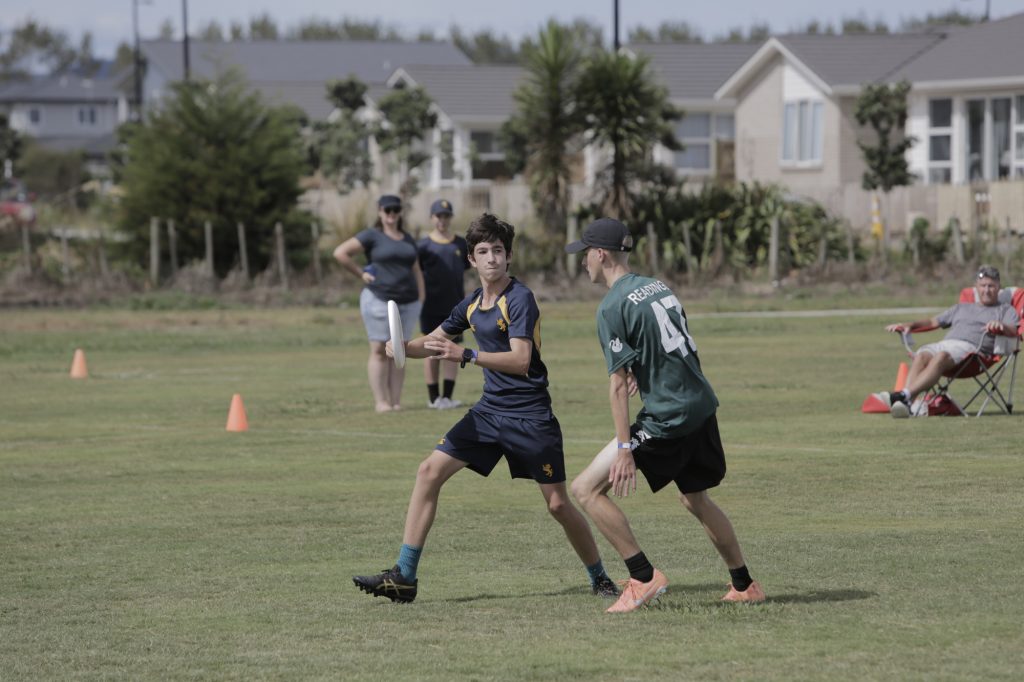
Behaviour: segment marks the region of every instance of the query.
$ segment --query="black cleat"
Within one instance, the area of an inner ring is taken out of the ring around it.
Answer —
[[[359,589],[375,597],[382,596],[386,597],[397,603],[411,603],[416,599],[418,579],[408,582],[397,565],[390,569],[387,569],[378,574],[369,576],[353,576],[353,582]]]
[[[619,596],[619,590],[615,583],[606,575],[602,575],[595,580],[592,584],[592,594],[608,598],[614,598]]]

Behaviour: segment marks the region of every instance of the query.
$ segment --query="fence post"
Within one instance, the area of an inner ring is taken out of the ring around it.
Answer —
[[[208,219],[204,224],[205,258],[206,270],[209,277],[213,278],[215,273],[214,266],[214,253],[213,248],[212,225]]]
[[[849,266],[855,265],[856,259],[856,255],[855,251],[856,247],[854,231],[852,224],[846,221],[847,233],[848,259]]]
[[[98,256],[100,272],[102,279],[107,280],[110,275],[106,249],[106,242],[104,234],[101,231],[98,246]]]
[[[249,264],[247,254],[246,235],[244,223],[238,221],[237,227],[239,246],[239,258],[245,280],[249,282],[250,276]]]
[[[70,280],[70,258],[68,242],[68,227],[63,227],[60,231],[60,235],[62,258],[62,280],[64,284],[68,284]]]
[[[312,238],[311,249],[312,251],[311,256],[313,264],[315,279],[318,285],[322,283],[322,267],[320,259],[319,244],[319,229],[318,222],[311,222],[311,234]]]
[[[566,243],[568,244],[577,241],[578,236],[578,217],[572,214],[567,221],[566,234]],[[579,254],[566,254],[566,271],[570,279],[575,279],[578,273],[579,263],[581,259]]]
[[[276,247],[279,273],[282,286],[285,292],[289,291],[287,269],[287,262],[285,250],[283,227],[281,222],[276,222],[275,227]]]
[[[770,234],[768,258],[769,275],[769,279],[772,284],[778,283],[779,277],[778,264],[779,242],[779,217],[776,215],[771,218],[770,225]]]
[[[656,277],[660,272],[658,253],[658,245],[657,236],[652,222],[646,223],[646,231],[648,250],[648,256],[651,274]]]
[[[1011,223],[1011,219],[1009,215],[1006,218],[1006,229],[1004,233],[1004,239],[1002,277],[1006,278],[1006,281],[1012,281],[1009,279],[1010,273],[1011,254],[1013,250],[1013,239]]]
[[[176,276],[178,271],[177,237],[176,233],[175,222],[173,219],[168,219],[167,223],[168,239],[168,244],[170,259],[171,273],[172,277]]]
[[[22,243],[25,265],[28,274],[32,274],[32,257],[29,227],[28,223],[23,222],[21,226]]]
[[[683,234],[684,246],[686,253],[686,261],[688,282],[691,286],[696,282],[697,270],[699,266],[698,261],[693,255],[691,234],[691,221],[685,220],[682,224],[682,230]]]
[[[954,215],[950,220],[951,236],[953,244],[954,257],[958,265],[963,265],[965,261],[963,242],[963,236],[959,218]]]
[[[159,217],[151,217],[150,232],[150,282],[151,286],[155,287],[159,285],[160,266],[159,224]]]

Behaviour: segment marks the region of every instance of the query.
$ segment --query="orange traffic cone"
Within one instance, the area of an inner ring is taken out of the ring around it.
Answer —
[[[237,393],[232,396],[226,427],[226,430],[230,432],[243,432],[248,430],[248,424],[245,410],[241,396]]]
[[[901,362],[899,366],[896,381],[894,387],[894,392],[902,391],[905,387],[908,374],[908,366],[905,362]]]
[[[88,378],[88,371],[84,352],[81,348],[74,351],[73,359],[70,371],[70,377],[73,379],[83,379]]]

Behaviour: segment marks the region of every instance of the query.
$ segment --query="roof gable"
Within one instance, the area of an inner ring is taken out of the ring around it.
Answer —
[[[760,43],[638,43],[626,46],[630,52],[647,56],[651,61],[651,66],[657,77],[668,90],[671,100],[711,100],[722,84],[757,51]]]
[[[1000,20],[962,27],[947,33],[945,39],[930,50],[907,63],[893,75],[895,79],[906,79],[914,83],[942,82],[971,80],[1014,79],[1024,81],[1024,12]]]
[[[395,72],[389,80],[389,84],[403,81],[423,88],[441,111],[453,120],[488,120],[503,121],[515,114],[516,106],[513,92],[527,79],[527,72],[519,66],[425,65],[415,64],[403,67]]]

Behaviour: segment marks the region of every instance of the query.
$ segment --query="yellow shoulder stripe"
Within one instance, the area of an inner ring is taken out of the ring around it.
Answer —
[[[508,308],[507,301],[505,296],[501,296],[496,303],[507,325],[511,323],[510,317],[508,312]]]
[[[482,299],[482,294],[468,306],[466,315],[467,321],[475,332],[475,327],[472,326],[471,318],[476,309],[479,307]]]

